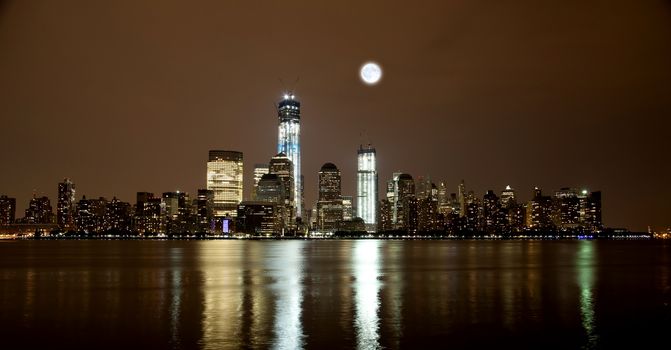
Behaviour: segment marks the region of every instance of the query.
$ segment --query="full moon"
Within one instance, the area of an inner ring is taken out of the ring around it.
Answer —
[[[382,76],[382,70],[380,66],[376,63],[372,62],[368,62],[361,67],[360,72],[361,79],[368,85],[373,85],[379,82]]]

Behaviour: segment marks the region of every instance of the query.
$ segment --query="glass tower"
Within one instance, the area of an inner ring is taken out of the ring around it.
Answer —
[[[378,177],[376,169],[376,151],[369,143],[368,147],[360,146],[358,153],[357,182],[357,216],[363,219],[366,226],[366,230],[370,232],[376,230],[378,190]]]
[[[296,100],[294,94],[285,94],[282,101],[279,102],[278,107],[279,128],[278,137],[278,153],[284,153],[291,161],[293,165],[294,182],[292,183],[296,213],[296,217],[301,217],[303,205],[302,184],[300,134],[300,102]]]

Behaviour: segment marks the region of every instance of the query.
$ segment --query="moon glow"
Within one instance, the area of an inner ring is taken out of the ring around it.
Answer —
[[[363,65],[360,70],[360,76],[363,82],[369,85],[373,85],[378,83],[382,76],[382,70],[380,66],[376,63],[372,62],[368,62]]]

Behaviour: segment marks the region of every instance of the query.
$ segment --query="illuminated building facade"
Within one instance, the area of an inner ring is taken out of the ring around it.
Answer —
[[[214,229],[214,191],[206,189],[199,189],[197,193],[197,198],[195,202],[196,212],[196,230],[201,233],[212,233]]]
[[[257,196],[258,185],[260,180],[261,180],[262,176],[269,173],[269,165],[267,164],[255,164],[254,166],[253,173],[253,177],[254,185],[252,193],[252,198],[253,200],[257,200],[256,196]]]
[[[0,225],[9,225],[15,223],[16,205],[16,198],[10,198],[3,194],[0,198]]]
[[[552,228],[553,224],[551,215],[552,213],[552,202],[551,197],[542,195],[542,191],[540,188],[536,187],[533,192],[533,196],[532,200],[528,202],[526,212],[526,227],[530,229],[539,230],[548,230]]]
[[[287,197],[285,185],[278,175],[273,173],[263,175],[258,184],[256,201],[271,203],[275,204],[274,214],[276,217],[276,232],[283,235],[285,230],[287,220],[291,220],[286,213],[291,211],[289,207],[284,204]]]
[[[33,224],[53,224],[53,212],[51,204],[49,198],[45,196],[41,197],[34,197],[30,200],[29,207],[25,211],[24,223]]]
[[[358,150],[357,185],[357,205],[356,209],[358,217],[362,218],[366,226],[366,230],[372,232],[377,229],[378,182],[378,176],[376,168],[376,150],[370,144],[365,147],[361,145]]]
[[[418,223],[418,229],[425,232],[430,231],[436,231],[442,229],[443,227],[441,220],[439,218],[443,216],[439,214],[438,209],[438,201],[436,197],[429,195],[429,196],[421,199],[417,199]]]
[[[488,233],[492,234],[501,232],[502,226],[504,224],[505,216],[501,207],[501,203],[499,198],[492,190],[488,190],[483,197],[482,206],[482,220],[483,230]]]
[[[392,216],[392,204],[389,199],[385,198],[380,201],[378,213],[378,231],[389,231],[393,229]]]
[[[107,200],[103,198],[95,199],[88,199],[84,196],[76,205],[76,214],[75,219],[77,230],[81,232],[92,233],[96,233],[104,231],[105,223],[105,216],[107,205]]]
[[[555,226],[560,229],[571,229],[579,227],[581,219],[581,206],[577,190],[570,188],[562,188],[556,192],[553,198],[552,219]]]
[[[353,207],[353,197],[351,196],[342,196],[343,214],[343,220],[352,220],[354,216]]]
[[[391,218],[394,229],[407,229],[411,217],[415,217],[417,213],[411,213],[409,207],[411,200],[415,198],[415,184],[411,175],[398,172],[393,174],[393,178],[387,182],[387,198],[391,204]]]
[[[166,233],[185,233],[194,231],[189,222],[191,219],[191,207],[189,203],[189,197],[188,193],[178,191],[173,192],[164,192],[162,195],[162,201],[165,207]]]
[[[213,191],[214,195],[214,216],[218,218],[237,215],[237,205],[243,200],[243,153],[237,151],[211,150],[209,153],[209,159],[207,165],[207,189]]]
[[[582,190],[579,196],[580,206],[580,222],[583,228],[595,231],[601,230],[603,228],[602,217],[601,191],[590,192],[586,190]]]
[[[438,212],[443,215],[446,215],[451,212],[451,208],[450,197],[448,192],[446,182],[441,180],[437,187],[437,198]]]
[[[505,187],[505,189],[501,192],[500,201],[501,207],[505,209],[509,209],[511,207],[516,203],[516,199],[515,190],[511,187],[509,185]]]
[[[458,187],[458,194],[459,212],[459,216],[463,218],[466,214],[466,192],[464,180],[462,180]]]
[[[278,225],[277,217],[275,212],[277,204],[268,202],[248,201],[239,203],[237,210],[237,225],[238,231],[247,234],[261,236],[268,236],[276,234],[280,231],[276,230]]]
[[[301,163],[300,128],[300,103],[293,94],[285,94],[283,99],[279,102],[277,107],[279,123],[278,132],[278,153],[282,153],[291,160],[293,167],[293,174],[294,180],[292,186],[296,217],[301,217],[303,206],[303,193]]]
[[[341,174],[339,169],[332,163],[325,163],[321,168],[318,175],[319,179],[319,198],[317,204],[317,227],[321,230],[327,231],[336,229],[339,222],[343,220],[343,207],[341,193]]]
[[[153,193],[147,192],[137,192],[135,210],[135,229],[140,235],[159,234],[165,233],[165,205],[160,197],[155,197]]]
[[[108,203],[107,203],[105,215],[105,222],[104,226],[105,230],[124,231],[129,231],[131,228],[132,216],[132,212],[130,203],[120,201],[115,197]]]
[[[75,214],[75,184],[69,179],[67,177],[64,181],[58,184],[57,218],[57,223],[60,230],[64,231],[73,230],[75,226],[74,218]]]

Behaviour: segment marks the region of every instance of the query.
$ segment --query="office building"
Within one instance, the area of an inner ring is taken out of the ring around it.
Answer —
[[[213,191],[214,195],[214,217],[219,218],[237,215],[237,205],[243,200],[243,152],[219,150],[210,150],[207,166],[207,189]]]
[[[459,209],[459,215],[461,218],[465,217],[466,213],[466,192],[464,180],[462,180],[458,187],[458,194],[457,192],[458,197]]]
[[[526,210],[526,227],[535,230],[541,230],[545,231],[553,229],[552,214],[552,201],[551,197],[542,195],[542,190],[535,186],[533,193],[532,200],[528,202]]]
[[[294,179],[292,186],[296,217],[301,217],[303,206],[303,195],[301,161],[300,122],[300,103],[293,94],[285,94],[282,100],[278,103],[277,108],[279,122],[278,131],[278,143],[277,152],[286,155],[291,161],[293,168],[292,172]]]
[[[599,191],[590,192],[586,190],[582,190],[579,197],[580,207],[580,223],[583,228],[594,231],[598,231],[603,228],[602,217],[602,213],[601,192]]]
[[[132,229],[132,207],[130,203],[121,201],[114,196],[111,201],[107,203],[106,207],[104,223],[104,229],[107,231],[116,231],[114,232],[129,231]]]
[[[275,203],[254,201],[245,201],[238,204],[237,215],[237,231],[242,233],[259,236],[271,236],[279,233],[279,225],[275,211],[277,206]]]
[[[366,146],[360,146],[358,150],[357,175],[357,199],[356,216],[362,218],[365,224],[367,231],[372,232],[377,229],[378,182],[376,158],[376,150],[370,144]]]
[[[343,220],[352,220],[354,216],[353,203],[353,197],[351,196],[342,196],[343,214]]]
[[[515,204],[516,204],[516,198],[515,191],[511,186],[507,185],[503,191],[501,192],[500,201],[501,207],[505,209],[509,209],[511,207]]]
[[[66,178],[62,182],[58,184],[57,218],[57,222],[58,226],[61,231],[67,231],[75,229],[74,221],[75,211],[75,184],[70,179]]]
[[[103,198],[95,199],[87,199],[85,195],[76,204],[76,210],[75,221],[77,230],[81,232],[90,233],[98,233],[104,231],[105,223],[105,217],[107,204],[107,200]]]
[[[451,208],[450,197],[447,189],[447,185],[445,181],[441,181],[437,187],[438,214],[446,215],[451,212]]]
[[[390,231],[394,229],[392,218],[392,204],[389,199],[385,198],[380,201],[378,215],[378,232]]]
[[[321,168],[319,172],[319,195],[317,205],[317,226],[319,230],[326,231],[332,231],[336,229],[339,222],[343,220],[343,209],[341,193],[341,174],[339,169],[332,163],[325,163]]]
[[[262,176],[269,173],[269,164],[256,164],[254,165],[253,174],[253,181],[254,181],[252,193],[252,200],[257,200],[256,196],[257,196],[258,185],[260,180],[261,180]]]
[[[160,197],[155,197],[153,193],[147,192],[137,192],[135,211],[135,230],[141,235],[165,234],[165,206]]]
[[[482,221],[483,229],[486,233],[491,234],[501,233],[504,222],[504,217],[499,198],[492,190],[488,190],[483,197],[482,206]]]
[[[33,224],[52,224],[54,220],[52,207],[49,199],[45,196],[40,197],[33,197],[29,203],[29,207],[25,211],[24,223]]]
[[[390,202],[392,207],[391,212],[392,224],[395,229],[408,229],[409,219],[411,217],[415,217],[417,213],[411,213],[410,211],[409,202],[411,198],[415,198],[415,185],[412,176],[404,173],[397,172],[393,174],[393,178],[387,182],[387,198]]]
[[[581,202],[578,196],[578,191],[573,188],[561,188],[560,190],[556,191],[552,199],[553,203],[552,212],[552,220],[555,227],[565,230],[568,229],[575,229],[579,227],[581,223]]]
[[[16,211],[16,198],[10,198],[3,194],[0,198],[0,225],[9,225],[15,223]]]
[[[214,230],[214,193],[212,190],[204,189],[198,189],[196,202],[194,206],[196,207],[196,221],[197,231],[200,233],[212,233]]]

